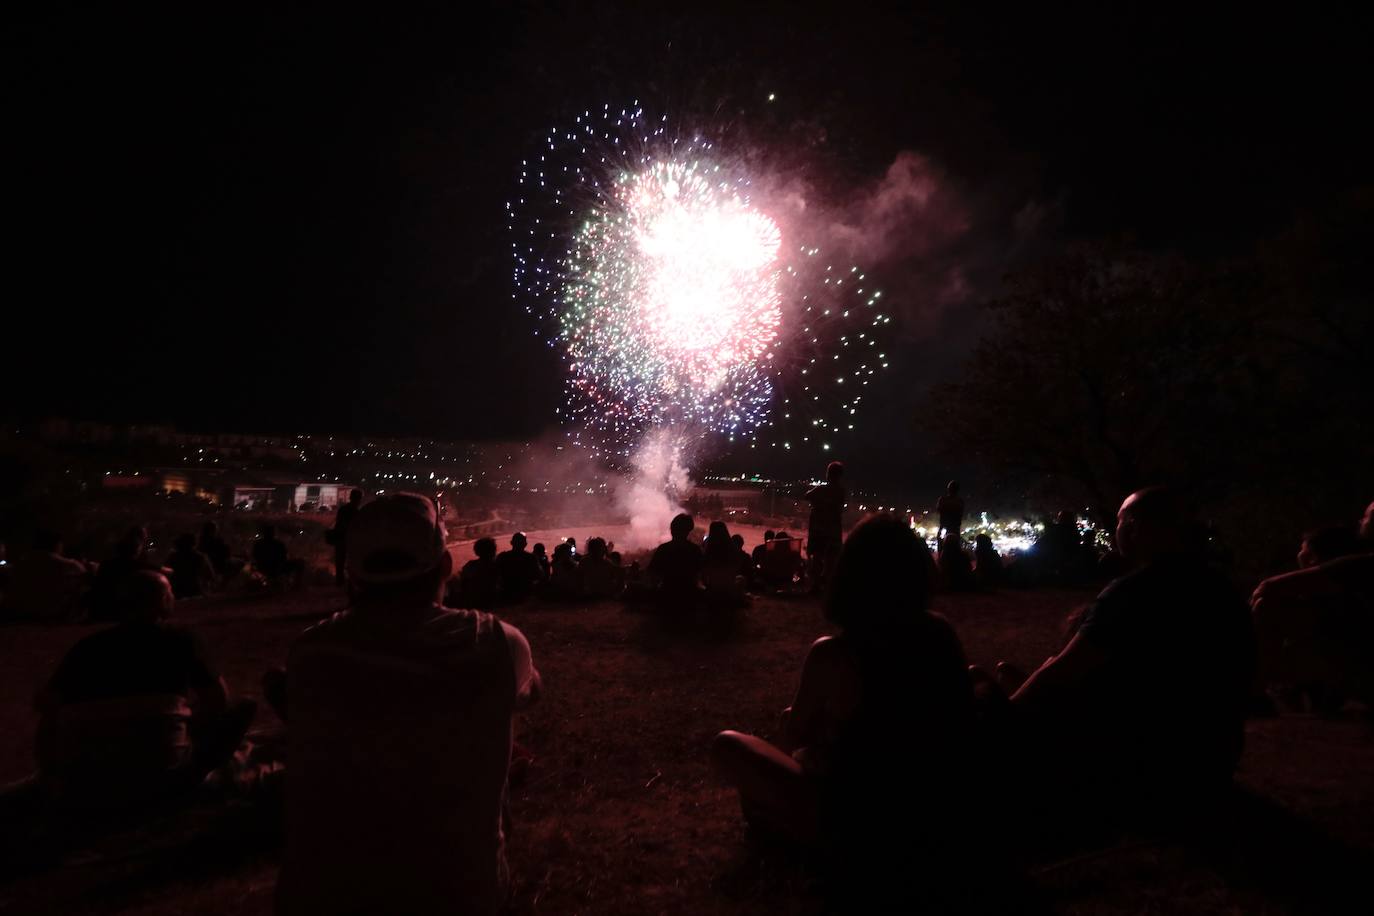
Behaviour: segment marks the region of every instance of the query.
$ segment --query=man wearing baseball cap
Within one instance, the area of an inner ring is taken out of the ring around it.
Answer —
[[[402,492],[380,498],[360,508],[348,531],[347,562],[351,607],[305,632],[291,647],[286,685],[290,748],[286,782],[287,848],[277,892],[278,913],[365,912],[496,912],[506,900],[507,882],[502,816],[511,746],[513,714],[537,700],[541,683],[521,631],[482,611],[445,609],[438,601],[453,568],[441,522],[430,499]]]

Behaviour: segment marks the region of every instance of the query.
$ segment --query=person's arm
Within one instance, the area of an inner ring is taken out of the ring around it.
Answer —
[[[1054,703],[1057,696],[1083,685],[1091,674],[1102,668],[1109,659],[1108,653],[1079,632],[1061,652],[1048,660],[1024,682],[1010,699],[1019,707],[1030,709],[1041,708]]]
[[[835,689],[835,654],[840,648],[831,637],[822,637],[813,644],[805,660],[797,693],[786,715],[786,729],[779,746],[790,752],[815,741],[823,723],[826,699]]]
[[[542,679],[532,662],[532,653],[528,642],[520,630],[506,623],[502,623],[513,665],[515,677],[515,710],[520,711],[528,709],[542,697]]]

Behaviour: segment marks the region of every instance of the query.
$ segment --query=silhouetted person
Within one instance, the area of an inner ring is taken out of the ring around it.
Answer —
[[[41,717],[37,741],[40,781],[66,802],[86,806],[117,807],[192,790],[213,770],[228,762],[250,725],[256,706],[249,700],[231,703],[225,683],[209,662],[201,643],[192,633],[167,623],[175,603],[169,582],[158,572],[142,570],[123,578],[117,596],[120,624],[83,638],[66,655],[37,702]]]
[[[708,529],[708,534],[703,543],[702,582],[709,596],[732,600],[741,596],[744,590],[743,571],[741,566],[738,547],[734,544],[724,521],[712,521]]]
[[[614,597],[623,590],[623,572],[609,557],[605,539],[594,536],[586,541],[586,555],[579,565],[580,583],[582,594],[592,599]]]
[[[843,526],[842,517],[847,495],[841,482],[844,474],[844,465],[838,461],[833,461],[827,466],[825,483],[808,491],[806,497],[811,506],[808,524],[807,551],[810,560],[813,592],[824,588],[829,571],[838,556],[843,540]]]
[[[752,560],[756,565],[761,563],[771,541],[775,538],[776,534],[773,530],[765,530],[763,537],[763,541],[752,550]]]
[[[976,536],[974,553],[975,569],[975,577],[979,585],[986,588],[995,587],[1001,583],[1003,571],[1001,557],[997,552],[989,535],[981,533]]]
[[[196,549],[196,538],[188,533],[178,537],[174,543],[174,550],[168,555],[166,564],[170,572],[169,579],[175,597],[179,599],[199,596],[212,586],[215,579],[215,571],[212,563],[206,555]]]
[[[339,507],[336,514],[335,523],[331,531],[330,543],[334,546],[335,560],[335,573],[336,583],[342,586],[345,581],[345,574],[348,546],[347,539],[349,529],[362,503],[362,491],[354,488],[350,493],[348,503]]]
[[[959,821],[974,814],[965,788],[973,722],[973,696],[964,656],[955,633],[944,619],[928,611],[931,589],[918,538],[900,518],[871,515],[852,530],[838,559],[824,607],[827,620],[841,631],[837,636],[819,638],[807,653],[794,703],[784,711],[780,744],[727,730],[712,743],[713,768],[740,793],[742,809],[752,828],[817,850],[843,881],[842,894],[869,892],[880,899],[889,884],[901,884],[910,901],[919,898],[934,873],[963,855]]]
[[[117,598],[125,581],[136,573],[144,571],[160,572],[162,568],[148,559],[147,552],[148,535],[146,529],[136,526],[127,531],[116,545],[113,555],[99,565],[92,593],[91,617],[95,620],[111,621],[118,620],[119,604]]]
[[[551,562],[547,552],[546,546],[542,543],[537,543],[532,548],[533,554],[540,570],[540,579],[544,582],[548,582],[551,572]]]
[[[961,535],[963,517],[965,509],[964,499],[959,494],[960,486],[957,480],[950,480],[947,485],[946,492],[937,500],[937,507],[940,529],[937,535],[938,539],[942,541],[948,534],[952,533],[957,536]]]
[[[290,557],[286,544],[276,537],[275,525],[265,524],[260,526],[259,537],[255,540],[252,551],[253,568],[270,583],[298,580],[304,569],[304,563],[302,559]]]
[[[581,558],[577,551],[576,540],[572,537],[568,537],[564,543],[569,547],[569,554],[574,562],[580,562]]]
[[[84,564],[64,556],[62,539],[54,532],[40,531],[35,535],[32,551],[9,567],[9,580],[4,597],[5,617],[48,623],[71,622],[80,616],[82,598],[90,577]]]
[[[1297,564],[1300,569],[1309,569],[1342,557],[1358,554],[1365,549],[1355,526],[1329,526],[1304,533],[1297,556]]]
[[[579,565],[574,558],[572,546],[565,542],[561,542],[556,545],[551,563],[551,570],[549,582],[550,590],[554,595],[565,598],[579,595],[581,591],[581,579],[579,571]]]
[[[1357,540],[1327,532],[1314,532],[1306,538],[1298,560],[1303,569],[1263,580],[1252,594],[1251,606],[1259,647],[1259,681],[1263,685],[1321,687],[1316,704],[1321,712],[1335,710],[1346,696],[1374,704],[1374,503],[1370,503],[1355,529]]]
[[[948,533],[940,543],[937,560],[944,586],[948,589],[955,591],[965,590],[971,587],[973,583],[972,569],[968,557],[963,548],[961,539],[956,533]]]
[[[214,522],[207,522],[202,526],[197,545],[198,550],[207,556],[214,568],[217,575],[221,577],[226,577],[238,571],[231,566],[231,551],[227,542],[218,534],[217,527]]]
[[[524,635],[486,612],[442,608],[437,600],[453,566],[442,523],[428,500],[414,493],[381,496],[360,509],[351,529],[348,569],[351,607],[307,631],[292,644],[285,680],[289,749],[286,792],[286,850],[276,893],[277,913],[496,913],[508,894],[503,811],[515,713],[538,699],[540,682]]]
[[[450,579],[448,587],[452,593],[446,603],[449,607],[487,609],[497,606],[501,596],[501,577],[497,562],[497,545],[492,537],[483,537],[474,542],[472,547],[475,558],[465,563],[456,579]]]
[[[658,546],[651,557],[647,570],[656,583],[658,596],[661,602],[668,605],[682,605],[697,600],[700,590],[699,580],[703,563],[702,549],[687,538],[695,526],[693,518],[684,512],[674,517],[670,524],[670,540]]]
[[[1217,797],[1228,786],[1243,745],[1243,725],[1254,664],[1254,640],[1245,606],[1227,579],[1192,551],[1188,538],[1190,520],[1177,498],[1164,487],[1138,491],[1125,500],[1118,514],[1116,545],[1134,570],[1109,584],[1086,610],[1066,647],[1032,674],[1011,699],[1028,732],[1019,743],[1036,776],[1025,791],[1038,798],[1058,799],[1057,814],[1109,817],[1125,814],[1162,816]]]
[[[503,602],[512,603],[522,602],[529,597],[540,577],[539,565],[533,554],[526,549],[528,542],[526,535],[522,532],[517,532],[510,539],[510,549],[499,554],[496,561],[501,577]]]

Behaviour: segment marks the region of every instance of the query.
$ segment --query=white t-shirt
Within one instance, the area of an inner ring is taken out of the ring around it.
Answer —
[[[292,647],[288,669],[287,850],[277,894],[278,913],[492,913],[505,901],[506,883],[502,813],[512,734],[512,713],[537,683],[529,646],[520,631],[483,612],[435,606],[399,611],[345,611],[305,632]]]

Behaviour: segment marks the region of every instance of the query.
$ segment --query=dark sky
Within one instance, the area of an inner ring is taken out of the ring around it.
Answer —
[[[256,431],[427,434],[446,438],[529,437],[550,424],[559,395],[558,365],[512,300],[503,210],[520,159],[559,115],[600,103],[646,99],[685,116],[757,111],[769,91],[779,95],[768,116],[780,137],[796,123],[822,129],[834,195],[876,180],[902,149],[931,158],[970,201],[992,237],[1030,202],[1048,215],[1036,230],[1039,246],[1106,233],[1201,254],[1241,249],[1366,175],[1369,23],[1332,12],[1269,18],[1255,5],[1200,21],[1196,9],[1083,10],[980,13],[847,4],[624,5],[448,4],[427,14],[271,11],[189,4],[156,13],[64,8],[10,25],[4,49],[8,229],[3,411],[14,420],[51,414]],[[913,401],[934,374],[951,371],[976,329],[970,308],[952,309],[907,345],[914,369],[894,381],[897,405]],[[982,264],[987,277],[1012,264]]]

